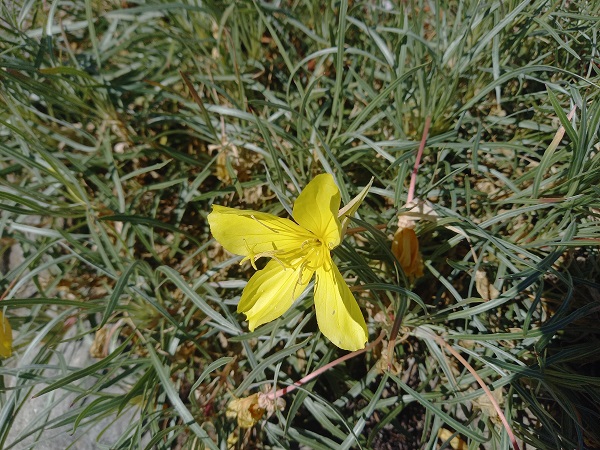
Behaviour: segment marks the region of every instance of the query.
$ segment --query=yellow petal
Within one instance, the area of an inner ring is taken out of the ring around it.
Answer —
[[[294,267],[283,267],[279,261],[272,260],[265,267],[254,274],[250,279],[242,294],[237,310],[246,314],[251,332],[257,327],[278,318],[290,308],[294,301],[304,290],[308,284],[314,272],[301,266],[301,260],[296,260]]]
[[[248,210],[241,210],[213,205],[213,210],[208,216],[211,231],[216,240],[228,251],[234,254],[252,257],[263,252],[272,252],[276,250],[280,252],[295,251],[301,248],[304,241],[308,239],[315,239],[313,235],[289,219],[280,218],[271,214]]]
[[[7,358],[11,356],[12,352],[12,329],[8,321],[0,311],[0,357]]]
[[[450,445],[453,450],[468,450],[468,444],[464,441],[458,436],[454,436],[450,441]],[[441,441],[446,441],[452,437],[455,433],[449,430],[442,428],[438,432],[438,436]]]
[[[304,189],[300,194],[295,203],[293,209],[293,217],[301,226],[312,232],[326,243],[330,249],[336,247],[340,241],[341,225],[337,216],[340,204],[340,192],[333,178],[330,174],[322,174],[315,177]]]
[[[356,300],[347,285],[341,274],[333,262],[330,260],[316,271],[316,285],[314,297],[318,326],[323,334],[334,344],[343,349],[353,351],[363,348],[368,339],[367,329],[364,318]]]
[[[374,177],[372,177],[369,183],[363,188],[359,194],[355,197],[338,212],[338,218],[340,219],[342,228],[341,235],[343,236],[346,232],[347,227],[350,222],[350,218],[358,211],[358,209],[366,197],[367,194],[374,181]]]

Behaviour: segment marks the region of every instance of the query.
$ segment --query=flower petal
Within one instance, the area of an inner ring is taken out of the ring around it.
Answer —
[[[8,321],[0,311],[0,357],[5,358],[11,356],[12,352],[12,329]]]
[[[250,331],[261,325],[277,318],[287,311],[304,290],[310,281],[314,272],[302,266],[299,258],[292,267],[283,267],[278,261],[272,260],[265,267],[254,274],[250,279],[242,294],[237,310],[246,314]]]
[[[293,209],[293,216],[297,223],[314,233],[317,237],[321,239],[328,245],[329,249],[336,247],[340,242],[341,225],[338,216],[338,212],[340,204],[340,192],[333,178],[330,174],[320,174],[313,179],[302,191],[295,202]]]
[[[335,264],[331,260],[316,270],[316,285],[314,298],[318,325],[323,334],[334,344],[343,349],[353,351],[363,348],[368,339],[368,335],[365,321],[357,302]]]
[[[240,210],[221,206],[213,205],[213,210],[208,216],[211,231],[216,240],[228,251],[235,254],[253,257],[259,253],[276,251],[281,252],[298,250],[307,239],[315,239],[312,234],[289,219],[280,218],[271,214],[248,210]]]
[[[338,218],[340,219],[342,228],[341,235],[343,236],[346,232],[347,227],[350,222],[350,218],[358,211],[358,209],[366,197],[374,181],[374,177],[372,177],[368,184],[363,188],[359,194],[355,197],[338,212]]]

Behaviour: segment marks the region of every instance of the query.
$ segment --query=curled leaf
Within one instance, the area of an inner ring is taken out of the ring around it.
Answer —
[[[108,345],[107,338],[110,334],[111,326],[113,325],[106,325],[96,331],[95,335],[94,340],[91,345],[89,351],[90,355],[94,358],[105,358],[108,354]]]

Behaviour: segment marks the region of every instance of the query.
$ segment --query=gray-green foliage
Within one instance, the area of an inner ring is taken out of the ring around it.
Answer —
[[[501,390],[504,412],[520,440],[537,449],[593,447],[599,445],[600,393],[598,332],[600,208],[598,1],[413,1],[401,2],[235,1],[131,2],[84,0],[75,2],[31,0],[0,5],[0,255],[23,252],[21,259],[4,269],[1,307],[15,331],[14,355],[0,367],[0,447],[7,449],[42,441],[54,427],[84,428],[129,410],[140,416],[112,441],[112,448],[224,448],[234,435],[237,448],[258,446],[284,448],[384,448],[387,441],[405,448],[450,448],[437,438],[440,429],[452,429],[472,448],[510,449],[506,433],[491,417],[473,405],[483,393],[470,373],[430,338],[436,332],[463,355],[489,385]],[[335,254],[342,270],[355,288],[374,340],[382,328],[389,333],[393,316],[404,315],[396,353],[398,372],[377,372],[382,346],[331,370],[287,397],[287,407],[247,432],[223,414],[231,398],[292,383],[340,355],[317,331],[308,292],[281,318],[249,334],[235,308],[242,286],[253,271],[212,243],[206,221],[212,203],[286,214],[299,190],[318,172],[334,173],[346,202],[374,177],[374,185],[352,226],[367,230],[347,237]],[[398,211],[404,206],[409,177],[427,116],[433,120],[424,157],[418,173],[416,195],[433,203],[437,222],[420,221],[417,229],[426,265],[426,276],[413,282],[404,276],[388,247]],[[72,367],[60,354],[66,342],[89,342],[97,331],[96,345],[107,342],[106,357],[84,367]],[[16,416],[32,395],[54,395],[38,421],[9,436]],[[475,283],[479,270],[500,292],[485,301]],[[74,404],[66,415],[55,417],[50,412],[62,401]],[[561,125],[565,137],[552,142]]]

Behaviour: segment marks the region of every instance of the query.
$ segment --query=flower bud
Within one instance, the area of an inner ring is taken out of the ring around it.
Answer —
[[[421,254],[419,250],[419,241],[413,228],[399,227],[394,236],[392,244],[392,252],[398,260],[406,276],[411,278],[423,276],[423,262]]]

